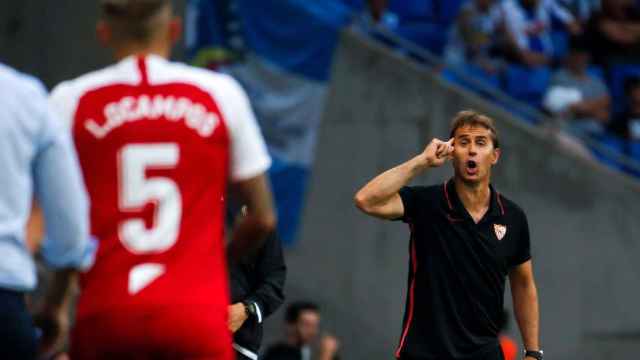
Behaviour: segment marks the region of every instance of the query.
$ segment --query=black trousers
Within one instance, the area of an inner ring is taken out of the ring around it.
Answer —
[[[504,360],[504,355],[501,348],[498,346],[495,350],[489,351],[480,356],[469,358],[465,358],[465,360]],[[399,360],[425,360],[421,358],[402,355]],[[442,358],[444,359],[436,359],[439,360],[454,360],[452,359],[448,359]]]
[[[13,360],[31,360],[36,358],[38,344],[35,330],[32,319],[27,309],[24,294],[10,290],[0,289],[0,359]]]

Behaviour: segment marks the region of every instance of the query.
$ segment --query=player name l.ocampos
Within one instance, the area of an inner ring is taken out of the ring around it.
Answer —
[[[197,132],[201,137],[207,137],[211,135],[220,122],[218,115],[207,110],[204,105],[192,102],[189,98],[181,97],[155,95],[152,100],[148,95],[141,95],[137,97],[127,96],[116,102],[108,103],[104,108],[104,114],[106,121],[101,126],[93,119],[86,119],[85,128],[98,139],[104,138],[113,130],[126,123],[146,119],[155,120],[163,118],[169,121],[183,121],[190,128]]]

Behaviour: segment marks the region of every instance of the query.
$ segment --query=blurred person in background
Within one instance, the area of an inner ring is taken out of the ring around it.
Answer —
[[[613,133],[623,138],[634,141],[640,141],[640,78],[632,77],[626,81],[625,86],[626,104],[624,112],[616,116],[611,124],[610,129]]]
[[[233,347],[236,352],[236,360],[257,360],[263,336],[263,322],[281,306],[284,300],[284,287],[286,276],[286,269],[281,242],[276,233],[272,232],[266,239],[264,243],[256,252],[237,260],[230,259],[229,269],[230,275],[231,304],[229,308],[229,328],[233,335]],[[241,218],[246,212],[246,208],[243,207],[240,213]]]
[[[503,0],[502,9],[507,31],[511,45],[510,54],[514,61],[530,67],[549,65],[554,54],[553,44],[550,35],[552,17],[556,17],[564,23],[570,33],[578,34],[582,31],[579,23],[570,12],[553,0]]]
[[[501,32],[504,28],[504,21],[499,1],[494,0],[473,0],[463,5],[453,27],[448,44],[445,51],[445,57],[447,62],[452,65],[474,64],[488,73],[495,73],[501,68],[502,60],[498,55],[503,44]]]
[[[539,314],[537,294],[532,265],[528,223],[524,210],[495,190],[490,181],[493,167],[497,164],[501,154],[497,131],[491,118],[473,111],[461,111],[452,120],[449,142],[433,139],[419,155],[377,176],[356,193],[354,200],[357,207],[370,216],[388,220],[402,220],[410,225],[410,257],[407,300],[402,334],[395,355],[400,360],[452,359],[503,360],[503,355],[499,343],[499,334],[504,302],[505,280],[509,278],[515,314],[526,351],[525,360],[541,360],[543,356],[539,343]],[[432,168],[439,167],[449,160],[453,163],[454,177],[441,185],[427,186],[407,186],[411,180]]]
[[[504,360],[518,360],[519,357],[518,346],[515,340],[510,337],[507,333],[509,329],[510,316],[508,311],[504,310],[503,309],[501,321],[499,325],[500,330],[499,335],[500,346],[504,355]]]
[[[117,63],[56,86],[49,100],[61,116],[63,125],[73,136],[91,201],[91,233],[101,241],[94,265],[82,277],[75,326],[72,333],[70,355],[76,359],[174,358],[179,359],[232,359],[231,334],[228,328],[228,277],[223,239],[226,184],[231,183],[232,191],[247,208],[247,213],[235,226],[229,252],[233,260],[258,245],[274,229],[275,219],[270,192],[264,174],[271,162],[248,100],[242,88],[229,76],[168,61],[173,44],[181,35],[181,21],[174,16],[170,0],[102,0],[97,32],[99,40],[112,50]]]
[[[61,126],[58,118],[49,109],[46,91],[39,81],[0,64],[0,102],[3,110],[0,121],[0,162],[4,168],[0,180],[0,250],[0,359],[36,359],[38,351],[46,356],[58,350],[63,343],[69,326],[68,311],[73,281],[76,275],[76,270],[86,268],[93,260],[95,245],[89,238],[89,205],[77,159],[69,133]],[[24,297],[36,288],[36,268],[32,254],[39,246],[32,241],[42,224],[27,225],[34,197],[39,203],[46,222],[46,235],[40,250],[40,255],[53,271],[52,280],[42,305],[34,317],[42,332],[39,340]]]
[[[552,77],[551,84],[545,96],[544,102],[546,109],[559,118],[566,122],[564,128],[571,134],[580,138],[602,135],[605,131],[610,118],[611,100],[607,87],[604,81],[588,72],[590,62],[589,41],[586,37],[580,36],[571,38],[569,51],[565,61],[564,67],[557,71]]]
[[[263,360],[309,360],[313,359],[322,360],[338,360],[338,355],[339,344],[336,338],[330,335],[323,335],[320,340],[319,349],[316,355],[313,353],[312,346],[318,339],[320,328],[320,311],[318,306],[314,303],[306,301],[299,301],[290,304],[286,309],[285,320],[285,325],[286,337],[284,341],[271,345],[264,354]]]
[[[601,10],[593,14],[592,18],[588,26],[588,31],[591,42],[592,55],[597,63],[605,66],[615,63],[632,63],[640,61],[640,8],[634,0],[602,0]]]
[[[558,4],[564,7],[571,12],[574,16],[579,21],[581,25],[586,25],[590,19],[593,13],[599,10],[601,1],[599,0],[557,0]]]

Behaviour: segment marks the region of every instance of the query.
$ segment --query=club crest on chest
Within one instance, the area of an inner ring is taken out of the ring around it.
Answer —
[[[504,225],[498,224],[494,224],[494,229],[496,236],[498,240],[502,240],[506,234],[507,230],[506,226]]]

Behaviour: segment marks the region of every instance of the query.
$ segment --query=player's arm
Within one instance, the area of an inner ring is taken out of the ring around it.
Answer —
[[[45,229],[46,235],[41,245],[40,252],[47,265],[54,270],[53,280],[45,297],[45,302],[37,318],[44,319],[49,325],[45,327],[42,342],[44,348],[58,346],[67,329],[69,300],[77,270],[88,267],[92,262],[96,244],[89,239],[89,204],[79,164],[73,146],[70,134],[50,110],[48,106],[42,105],[42,112],[37,115],[42,116],[42,127],[40,131],[40,141],[36,155],[32,164],[35,196],[44,216]]]
[[[276,233],[272,232],[267,238],[257,259],[255,271],[258,278],[256,289],[245,299],[250,302],[254,302],[258,308],[259,314],[258,322],[261,322],[264,318],[269,316],[281,306],[284,301],[284,290],[287,269],[285,264],[281,242]]]
[[[238,260],[244,255],[251,252],[260,247],[269,233],[275,230],[276,222],[276,216],[273,207],[273,202],[271,193],[269,189],[268,182],[264,174],[259,175],[245,180],[237,181],[232,184],[232,191],[241,203],[245,204],[247,210],[246,215],[240,218],[236,223],[233,230],[233,237],[229,247],[229,256],[234,260]]]
[[[255,287],[250,294],[240,301],[229,306],[229,329],[234,332],[241,328],[248,317],[247,305],[253,308],[248,313],[252,313],[257,323],[262,323],[264,319],[273,313],[284,301],[284,285],[286,277],[286,267],[280,241],[275,231],[272,231],[266,238],[264,244],[256,255],[255,266],[253,270],[256,276]]]
[[[272,195],[265,175],[271,164],[271,160],[265,143],[254,115],[247,95],[236,81],[227,76],[224,80],[225,91],[218,94],[223,112],[226,117],[231,139],[231,160],[231,190],[235,198],[242,204],[246,206],[247,212],[235,225],[233,230],[232,241],[229,246],[229,255],[232,260],[239,260],[241,256],[260,247],[267,235],[275,229],[276,217],[273,207]]]
[[[510,270],[509,276],[515,315],[521,334],[524,346],[526,350],[539,350],[539,309],[537,291],[534,278],[531,259]]]
[[[434,138],[421,154],[400,165],[388,170],[374,178],[355,194],[354,201],[357,207],[368,215],[384,219],[398,219],[404,215],[404,206],[399,194],[400,189],[409,183],[413,178],[427,170],[428,168],[441,166],[450,157],[453,150],[453,138],[446,142]]]

